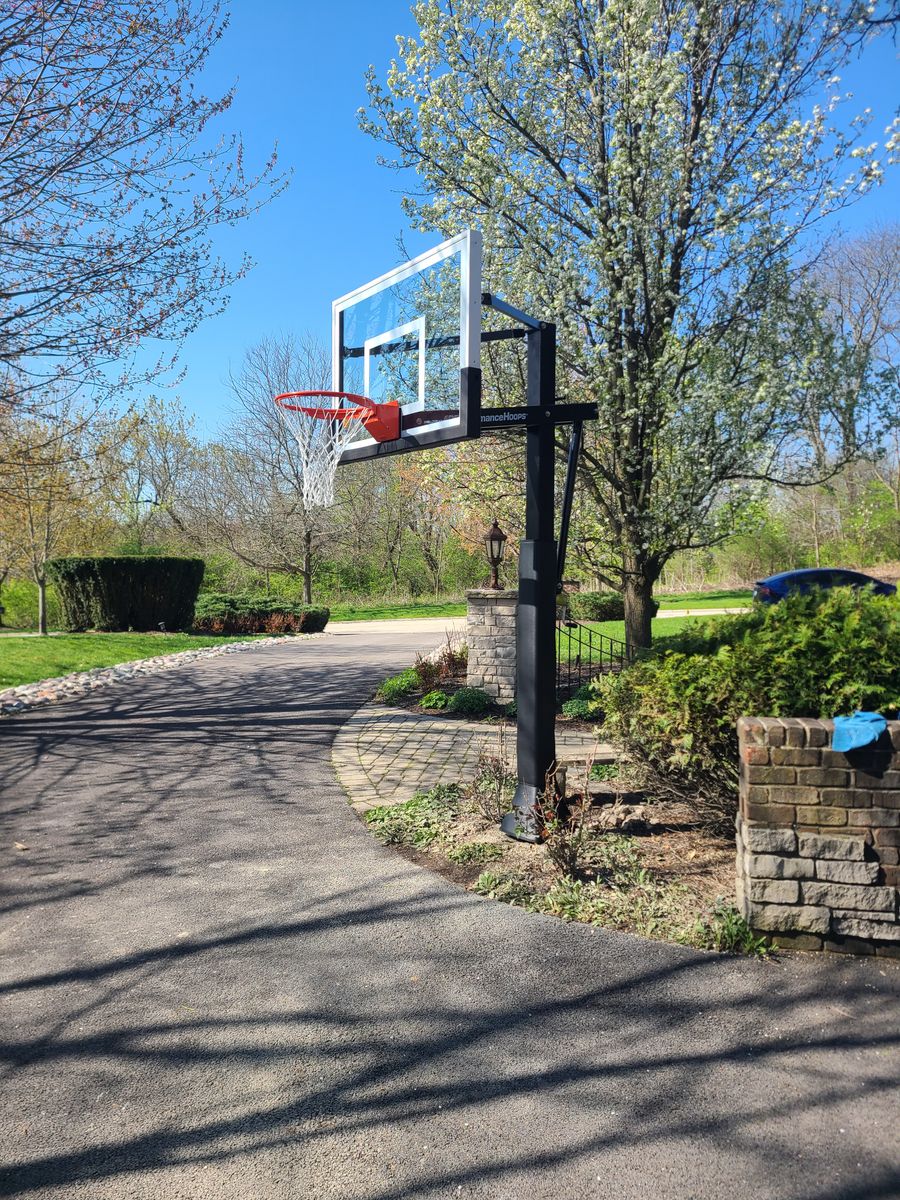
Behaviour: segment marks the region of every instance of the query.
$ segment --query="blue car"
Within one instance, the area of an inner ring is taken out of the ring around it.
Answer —
[[[898,587],[856,571],[834,568],[816,568],[791,571],[774,575],[756,583],[753,592],[754,600],[769,604],[778,602],[790,593],[807,592],[814,588],[827,589],[835,587],[871,588],[877,595],[894,595]]]

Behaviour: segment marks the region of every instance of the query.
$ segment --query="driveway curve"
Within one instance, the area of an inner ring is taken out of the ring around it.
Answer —
[[[646,1200],[871,1200],[900,1196],[897,1144],[900,971],[891,962],[795,956],[777,965],[707,954],[531,915],[466,893],[377,845],[357,820],[333,776],[328,753],[336,732],[381,677],[440,640],[439,622],[334,625],[332,636],[213,660],[0,723],[4,819],[0,999],[3,1047],[1,1196],[147,1200],[463,1197]]]

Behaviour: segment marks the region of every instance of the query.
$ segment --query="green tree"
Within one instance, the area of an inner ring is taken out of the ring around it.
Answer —
[[[418,37],[401,37],[384,86],[370,69],[368,111],[361,114],[362,127],[396,152],[388,164],[417,174],[404,205],[415,226],[449,233],[474,223],[486,233],[488,285],[559,324],[563,386],[573,397],[597,399],[601,416],[588,436],[582,477],[603,528],[596,571],[625,594],[627,635],[638,646],[649,643],[652,587],[669,557],[680,550],[713,545],[728,536],[757,481],[812,482],[818,471],[808,440],[807,388],[844,353],[793,256],[805,230],[866,192],[882,176],[878,140],[864,141],[866,116],[842,119],[838,72],[859,46],[872,5],[771,0],[725,3],[642,0],[442,0],[415,4]],[[836,440],[847,413],[821,404],[815,413],[823,440]],[[896,128],[889,127],[886,147],[896,145]]]
[[[38,418],[13,410],[0,414],[0,445],[4,446],[0,468],[0,507],[11,521],[11,537],[15,539],[19,553],[17,567],[29,575],[38,588],[38,627],[40,634],[47,634],[46,567],[49,558],[69,552],[87,552],[110,531],[107,510],[100,497],[115,455],[110,453],[121,435],[120,422],[91,421],[63,401]]]

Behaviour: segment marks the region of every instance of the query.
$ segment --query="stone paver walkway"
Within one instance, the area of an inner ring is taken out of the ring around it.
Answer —
[[[421,714],[372,702],[361,707],[340,730],[333,744],[332,760],[337,776],[355,811],[362,813],[375,806],[404,803],[418,790],[472,779],[480,753],[499,754],[502,729],[503,752],[512,769],[515,765],[515,726],[478,723]],[[584,731],[557,727],[557,753],[561,764],[578,764],[593,759],[612,760],[614,750]]]

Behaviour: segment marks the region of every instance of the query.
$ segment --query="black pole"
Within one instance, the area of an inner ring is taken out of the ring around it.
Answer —
[[[557,549],[554,534],[554,424],[548,419],[526,431],[526,509],[525,538],[520,544],[517,631],[517,758],[518,782],[513,809],[500,824],[505,833],[520,840],[536,842],[540,834],[536,806],[556,761],[555,734],[556,694],[556,605]],[[527,333],[527,405],[541,407],[549,418],[555,399],[556,328],[553,324],[544,323]]]
[[[567,467],[562,503],[557,561],[557,593],[562,591],[566,559],[569,530],[576,478],[577,466],[580,453],[583,433],[583,423],[577,420],[573,426],[568,448]]]

